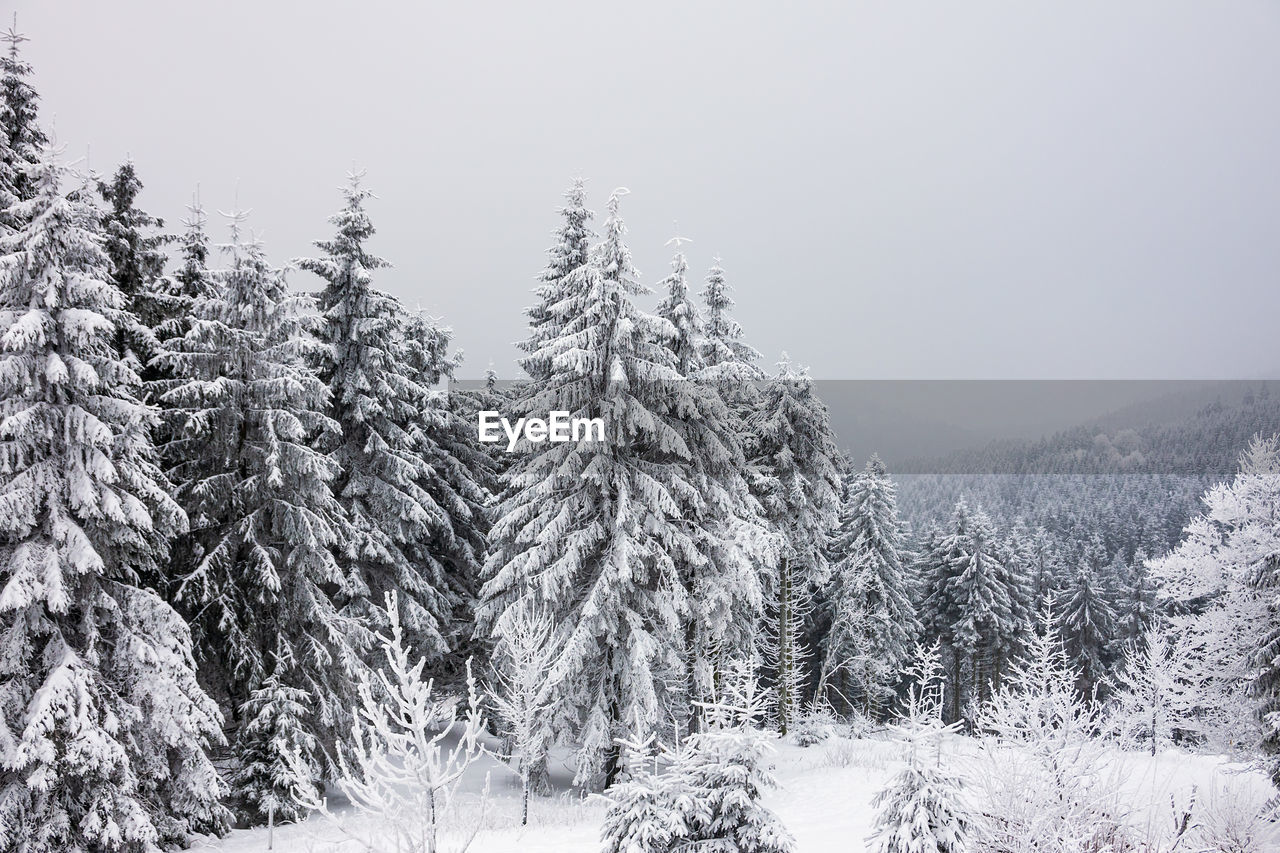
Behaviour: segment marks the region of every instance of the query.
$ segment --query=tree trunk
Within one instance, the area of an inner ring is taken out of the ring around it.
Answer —
[[[522,826],[527,826],[528,821],[530,790],[529,774],[527,770],[522,776]]]
[[[686,626],[685,638],[687,661],[687,669],[686,678],[688,686],[690,704],[689,709],[690,717],[689,734],[701,732],[704,716],[704,708],[698,702],[707,701],[710,697],[703,695],[702,686],[698,682],[698,661],[699,649],[697,624],[694,619],[690,618]],[[692,589],[688,593],[692,598]]]
[[[791,636],[790,588],[791,582],[789,560],[784,556],[780,564],[779,583],[778,648],[778,672],[777,676],[779,733],[784,736],[788,733],[788,728],[792,699],[790,694],[791,660],[792,651],[790,646]]]

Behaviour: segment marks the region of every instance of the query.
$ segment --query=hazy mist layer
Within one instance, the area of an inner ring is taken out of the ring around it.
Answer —
[[[1253,378],[1280,373],[1274,322],[1280,314],[1280,109],[1280,5],[1271,2],[993,3],[584,3],[91,2],[17,3],[45,119],[72,157],[105,172],[131,153],[147,186],[143,204],[175,224],[197,183],[210,212],[244,206],[278,262],[309,251],[309,241],[326,236],[344,175],[356,162],[381,198],[369,207],[380,232],[373,247],[396,264],[377,279],[382,286],[453,325],[473,377],[492,360],[501,376],[516,377],[513,346],[568,178],[586,175],[597,212],[618,184],[633,190],[623,205],[637,262],[650,285],[666,275],[671,235],[684,235],[697,287],[713,255],[722,255],[748,336],[772,363],[783,349],[823,378]]]

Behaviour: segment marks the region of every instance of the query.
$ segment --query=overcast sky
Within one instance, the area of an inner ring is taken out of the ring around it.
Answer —
[[[509,378],[532,280],[541,267],[561,194],[573,174],[588,177],[592,207],[602,213],[609,190],[627,185],[624,212],[642,279],[653,285],[668,272],[670,236],[684,235],[697,288],[713,255],[722,255],[750,339],[773,363],[784,348],[822,378],[1250,378],[1280,374],[1280,4],[1273,2],[878,3],[640,2],[165,2],[18,2],[44,114],[68,154],[103,172],[131,154],[146,185],[143,206],[176,224],[197,183],[210,211],[248,207],[273,259],[283,262],[327,234],[344,175],[356,162],[380,198],[369,206],[379,233],[373,248],[394,262],[378,283],[451,324],[467,357],[465,376],[481,375],[490,360]]]

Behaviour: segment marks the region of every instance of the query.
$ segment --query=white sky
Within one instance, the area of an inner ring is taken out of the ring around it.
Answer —
[[[207,208],[229,210],[237,194],[277,262],[306,252],[340,202],[336,189],[355,161],[380,197],[369,209],[380,232],[373,248],[396,264],[378,283],[451,324],[468,359],[463,376],[480,376],[491,358],[503,377],[516,376],[513,347],[567,179],[586,175],[598,213],[615,185],[633,190],[623,204],[637,263],[649,285],[666,275],[672,234],[685,236],[696,288],[713,254],[723,255],[750,340],[773,361],[783,348],[823,378],[1250,378],[1280,374],[1280,48],[1280,5],[1274,2],[876,3],[574,3],[204,2],[48,0],[16,4],[48,122],[69,153],[106,172],[129,152],[147,186],[143,205],[176,225],[197,181]]]

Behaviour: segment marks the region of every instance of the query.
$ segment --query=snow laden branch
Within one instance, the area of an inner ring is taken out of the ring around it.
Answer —
[[[405,647],[395,593],[386,594],[390,636],[381,636],[387,666],[374,677],[365,676],[359,687],[360,705],[357,709],[352,748],[339,756],[338,788],[366,820],[364,834],[349,821],[338,821],[322,798],[300,796],[301,805],[326,815],[343,833],[372,853],[436,853],[442,849],[440,839],[447,826],[449,808],[470,768],[485,752],[480,737],[485,725],[469,660],[467,666],[468,702],[460,720],[455,720],[456,700],[436,696],[433,679],[423,680],[425,657],[412,664],[409,650]],[[485,815],[482,807],[474,824],[465,831],[454,853],[467,851]],[[489,791],[486,777],[485,800]]]

